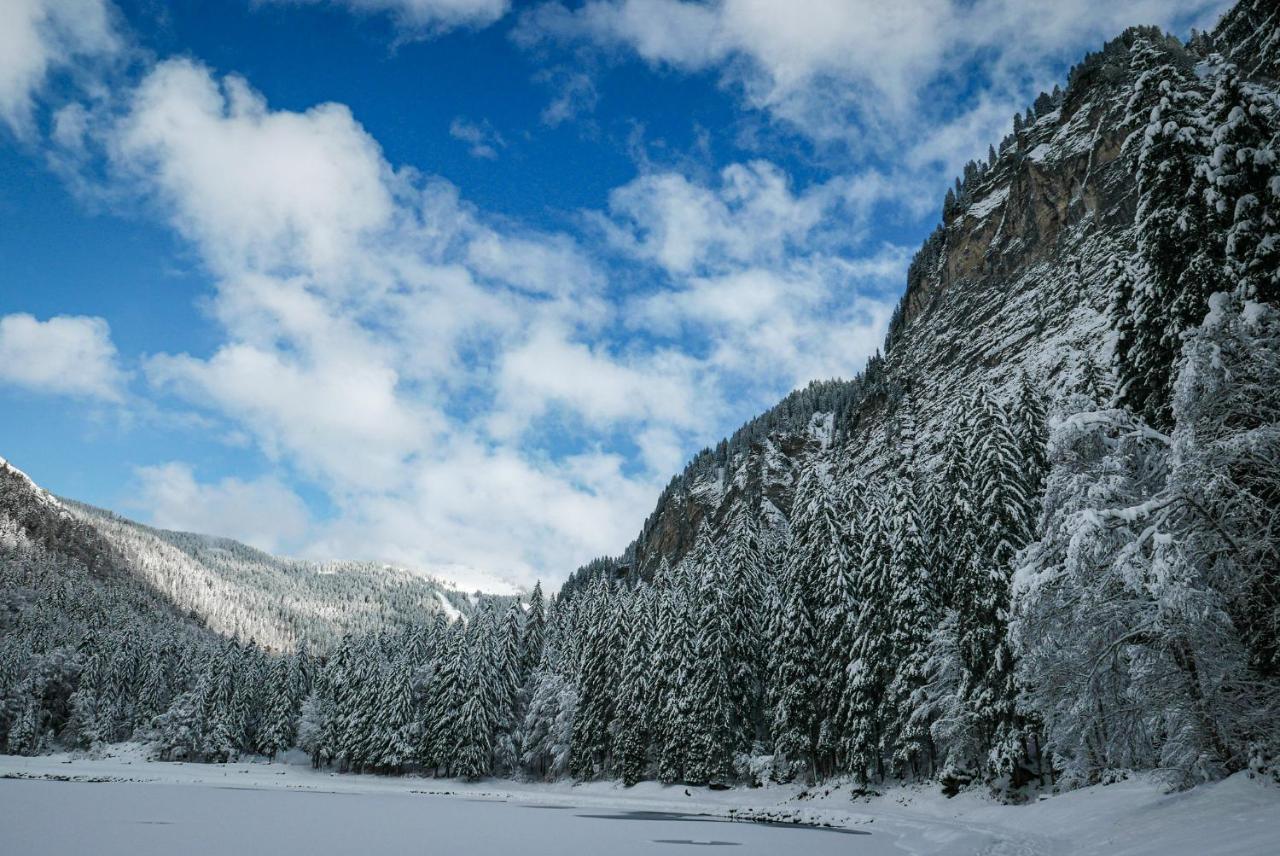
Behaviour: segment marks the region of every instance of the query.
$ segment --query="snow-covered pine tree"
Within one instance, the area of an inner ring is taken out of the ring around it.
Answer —
[[[382,770],[401,773],[406,765],[414,762],[418,743],[413,702],[412,668],[407,655],[397,657],[383,672],[377,726],[378,744],[373,763]]]
[[[279,658],[271,668],[271,679],[265,694],[265,706],[257,742],[259,751],[271,760],[278,754],[294,744],[297,717],[296,704],[293,694],[294,685],[290,680],[291,663],[289,659]]]
[[[513,602],[508,609],[499,631],[499,636],[494,651],[495,692],[496,702],[494,765],[497,772],[508,773],[515,770],[519,762],[518,734],[521,700],[520,674],[522,659],[521,645],[525,616],[519,603]]]
[[[731,776],[733,766],[735,702],[732,680],[734,645],[733,582],[705,517],[700,522],[696,537],[693,564],[697,574],[695,585],[695,615],[694,666],[688,691],[690,710],[690,745],[685,777],[689,782],[702,783],[727,779]]]
[[[526,685],[531,675],[541,661],[545,635],[546,621],[545,603],[540,580],[535,585],[530,595],[520,640],[520,650],[518,680],[521,686]]]
[[[734,749],[740,752],[749,751],[760,735],[763,724],[762,685],[767,664],[767,656],[761,625],[763,618],[765,580],[760,529],[746,502],[739,504],[728,530],[722,552],[722,559],[730,575],[730,604],[732,627],[731,678],[735,732]]]
[[[1169,426],[1172,381],[1181,330],[1202,316],[1208,293],[1202,280],[1214,264],[1193,259],[1207,244],[1202,207],[1190,191],[1205,137],[1202,117],[1203,97],[1193,75],[1177,62],[1164,41],[1146,36],[1135,43],[1131,60],[1138,72],[1128,108],[1128,123],[1137,130],[1130,140],[1138,177],[1139,202],[1135,217],[1140,270],[1136,278],[1112,277],[1116,289],[1110,311],[1112,327],[1116,330],[1115,367],[1119,382],[1119,401],[1162,428]]]
[[[657,701],[658,777],[665,782],[681,781],[686,775],[691,734],[691,689],[693,682],[696,635],[694,624],[693,596],[696,574],[691,557],[687,556],[668,571],[660,570],[657,578],[660,593],[658,627],[658,641],[653,650],[653,667],[660,676],[660,695]]]
[[[610,767],[610,728],[614,715],[620,641],[620,630],[615,612],[613,583],[600,576],[587,591],[585,603],[578,613],[582,635],[579,698],[573,733],[573,753],[570,766],[571,772],[579,778],[588,779],[604,774]]]
[[[1021,723],[1017,715],[1012,656],[1006,643],[1007,613],[1012,558],[1029,539],[1031,502],[1025,491],[1019,446],[1005,409],[985,390],[977,388],[969,400],[971,423],[970,447],[973,451],[972,484],[970,495],[974,497],[977,554],[956,586],[959,644],[964,666],[961,694],[968,732],[967,751],[980,754],[983,747],[999,751],[984,761],[989,773],[1019,776],[1019,759],[1015,744],[1020,738]],[[983,760],[975,754],[972,763]]]
[[[853,572],[854,566],[850,553],[851,539],[847,511],[827,477],[827,467],[818,467],[810,507],[803,512],[806,519],[805,536],[810,545],[807,560],[812,568],[812,595],[818,643],[815,653],[819,684],[815,701],[818,732],[816,764],[820,775],[830,775],[834,770],[840,747],[841,726],[838,720],[839,703],[843,694],[850,654],[848,649],[840,647],[839,642],[853,637],[851,625],[856,619]]]
[[[1200,294],[1174,314],[1184,330],[1203,319],[1209,294],[1217,288],[1243,287],[1246,297],[1266,302],[1280,302],[1280,107],[1273,93],[1259,90],[1255,85],[1242,81],[1234,65],[1226,64],[1216,70],[1214,91],[1205,108],[1206,156],[1198,162],[1193,190],[1207,209],[1206,217],[1212,224],[1213,262],[1221,260],[1222,269],[1213,282],[1205,283]]]
[[[430,693],[423,703],[424,718],[421,727],[421,755],[424,765],[439,771],[452,771],[455,747],[458,743],[458,719],[465,692],[464,674],[467,653],[463,627],[459,622],[449,626],[433,660],[432,679],[429,688]]]
[[[811,470],[806,470],[797,485],[793,502],[790,543],[786,556],[780,592],[782,603],[774,679],[777,683],[777,699],[772,712],[772,737],[781,772],[793,774],[804,768],[810,776],[815,776],[820,723],[819,624],[815,601],[818,551],[822,546],[810,537],[811,524],[822,525],[816,518],[821,514],[820,477]]]
[[[649,766],[654,687],[653,659],[654,623],[654,593],[651,587],[641,581],[627,603],[627,637],[617,694],[618,700],[617,714],[618,728],[614,738],[613,756],[619,774],[628,787],[644,778]]]
[[[470,779],[477,779],[490,774],[492,759],[492,725],[494,718],[492,708],[494,697],[490,684],[488,640],[493,626],[484,612],[472,617],[463,638],[461,668],[459,678],[461,704],[458,708],[455,731],[456,743],[452,753],[451,764],[456,775]]]
[[[882,719],[882,701],[889,677],[891,645],[891,627],[889,611],[892,597],[891,563],[892,545],[889,510],[884,495],[873,494],[866,497],[860,525],[862,530],[855,587],[859,606],[853,650],[849,654],[848,673],[840,706],[840,718],[843,724],[843,767],[865,781],[884,774],[881,747],[884,731]]]
[[[1048,426],[1046,401],[1044,396],[1025,372],[1020,375],[1016,399],[1010,413],[1013,429],[1018,445],[1019,454],[1022,461],[1024,489],[1028,503],[1027,521],[1030,527],[1039,518],[1039,498],[1043,489],[1043,480],[1048,469],[1047,456]]]
[[[928,651],[930,637],[937,620],[937,610],[928,561],[930,553],[923,533],[914,482],[914,457],[905,437],[900,439],[903,445],[898,456],[896,472],[889,482],[887,506],[888,511],[890,603],[888,613],[889,635],[889,678],[885,693],[882,717],[885,729],[884,748],[898,774],[931,775],[934,754],[930,735],[931,705],[926,696]]]

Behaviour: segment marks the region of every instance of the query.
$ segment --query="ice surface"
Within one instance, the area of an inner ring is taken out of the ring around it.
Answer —
[[[612,782],[538,784],[493,780],[472,783],[422,778],[343,775],[309,769],[296,754],[287,763],[169,764],[146,761],[143,747],[133,747],[96,761],[60,755],[25,758],[0,755],[0,798],[0,854],[102,854],[108,856],[159,854],[302,854],[407,853],[540,855],[680,853],[693,846],[732,846],[736,854],[947,854],[953,856],[977,853],[1132,856],[1260,856],[1273,853],[1280,838],[1280,787],[1242,774],[1183,793],[1167,794],[1149,777],[1084,789],[1026,806],[1000,805],[976,791],[947,800],[933,787],[896,787],[871,800],[851,797],[847,784],[807,790],[794,786],[719,791],[646,782],[629,789]],[[730,820],[746,816],[783,819],[781,826]],[[837,826],[837,830],[798,828],[792,821]]]

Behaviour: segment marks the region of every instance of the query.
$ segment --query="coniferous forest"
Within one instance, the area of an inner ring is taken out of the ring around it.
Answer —
[[[1178,787],[1280,763],[1280,94],[1269,68],[1249,68],[1206,33],[1184,45],[1155,29],[1133,29],[1073,71],[1067,90],[1049,94],[947,196],[945,218],[972,211],[974,188],[1028,148],[1020,139],[1116,67],[1124,69],[1122,163],[1135,184],[1129,221],[1109,233],[1105,348],[1052,372],[1009,362],[1004,380],[936,389],[929,374],[894,371],[893,357],[922,293],[909,288],[880,357],[856,381],[802,391],[693,465],[730,482],[739,462],[784,438],[817,433],[779,501],[747,488],[715,507],[687,501],[690,536],[676,547],[592,563],[556,594],[451,599],[405,580],[333,592],[299,583],[248,598],[209,583],[178,598],[159,576],[133,573],[149,553],[93,514],[53,500],[7,467],[0,478],[0,748],[14,755],[147,739],[161,758],[216,762],[301,748],[315,764],[344,771],[729,784],[850,778],[869,785],[892,779],[935,780],[947,793],[982,784],[1013,800],[1038,787],[1076,788],[1125,770],[1157,770]],[[927,243],[913,269],[935,266],[945,235]],[[396,592],[395,608],[362,609],[387,591]]]

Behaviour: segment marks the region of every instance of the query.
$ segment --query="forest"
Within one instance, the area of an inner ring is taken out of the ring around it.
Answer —
[[[204,586],[177,598],[161,572],[138,579],[108,522],[32,507],[16,481],[0,491],[0,748],[14,755],[147,739],[161,758],[215,762],[300,748],[318,765],[349,771],[727,784],[851,778],[870,787],[889,779],[936,780],[948,794],[978,784],[1016,800],[1039,788],[1072,789],[1132,770],[1156,770],[1179,788],[1250,768],[1275,774],[1280,757],[1280,99],[1221,58],[1205,65],[1182,60],[1158,31],[1138,31],[1126,43],[1133,76],[1124,153],[1138,184],[1131,243],[1107,268],[1113,357],[1056,377],[1019,375],[1009,395],[980,386],[951,400],[944,430],[921,431],[915,401],[930,377],[887,379],[876,472],[854,471],[850,435],[840,434],[799,475],[783,518],[741,501],[715,529],[704,515],[691,549],[647,575],[601,561],[558,595],[479,599],[451,619],[437,592],[399,581],[395,608],[363,610],[334,633],[316,616],[324,603],[357,600],[344,592],[308,605],[307,583],[282,584],[272,600]],[[733,442],[744,448],[794,424],[752,423]],[[231,616],[215,628],[198,614],[221,602]],[[234,618],[257,608],[281,621]],[[862,398],[837,401],[845,420]]]

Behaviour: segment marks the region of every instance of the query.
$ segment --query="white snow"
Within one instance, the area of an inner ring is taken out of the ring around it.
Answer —
[[[465,618],[460,610],[459,610],[451,603],[443,592],[437,592],[437,596],[441,605],[442,610],[449,621],[465,620]]]
[[[966,212],[968,216],[980,219],[985,218],[1003,204],[1008,196],[1010,187],[1006,186],[995,191],[970,205]]]
[[[84,853],[84,841],[93,839],[95,853],[107,854],[336,853],[426,852],[456,854],[653,854],[666,845],[724,842],[742,846],[736,853],[964,855],[980,853],[1133,856],[1260,856],[1273,853],[1280,838],[1280,787],[1243,774],[1182,793],[1166,794],[1149,776],[1084,789],[1024,806],[1000,805],[978,791],[947,800],[932,786],[898,787],[872,798],[852,798],[846,785],[807,790],[795,785],[723,791],[646,782],[629,789],[613,782],[540,784],[493,780],[474,783],[412,777],[363,776],[311,770],[296,753],[283,763],[183,764],[147,761],[144,746],[130,745],[100,759],[56,755],[0,758],[0,853]],[[726,822],[743,816],[830,825],[866,835]],[[635,812],[674,813],[699,817],[636,816]]]
[[[1041,143],[1036,146],[1028,153],[1027,158],[1031,161],[1037,163],[1042,163],[1048,160],[1049,155],[1053,151],[1052,146],[1047,143]]]

